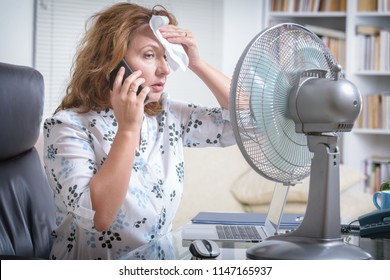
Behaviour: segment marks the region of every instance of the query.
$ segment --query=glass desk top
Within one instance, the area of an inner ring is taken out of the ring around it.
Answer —
[[[182,240],[181,231],[177,230],[163,236],[158,237],[152,241],[130,252],[121,259],[144,260],[189,260],[194,258],[188,249],[192,241]],[[342,235],[343,240],[352,245],[358,246],[372,255],[373,259],[390,259],[390,239],[378,239],[362,238],[358,235],[354,234],[349,234],[347,235]],[[219,241],[216,243],[219,245],[221,253],[216,259],[225,260],[243,260],[247,259],[245,250],[259,243],[243,242]]]

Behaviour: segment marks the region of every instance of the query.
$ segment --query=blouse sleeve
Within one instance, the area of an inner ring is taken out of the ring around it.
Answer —
[[[56,204],[62,214],[66,215],[71,214],[79,226],[88,230],[94,230],[94,225],[93,220],[94,214],[90,197],[89,185],[91,179],[96,171],[96,166],[94,149],[92,136],[88,129],[80,123],[61,121],[57,119],[49,119],[45,122],[44,129],[45,136],[44,143],[44,160],[46,172],[50,183],[55,193]]]
[[[232,129],[229,116],[229,111],[222,108],[211,108],[189,104],[177,101],[171,101],[171,109],[179,111],[181,121],[183,142],[186,147],[206,147],[210,146],[221,147],[229,146],[235,144],[235,140]]]

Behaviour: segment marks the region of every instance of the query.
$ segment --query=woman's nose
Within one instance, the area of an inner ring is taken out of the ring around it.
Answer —
[[[160,60],[159,59],[157,70],[157,75],[169,75],[170,73],[170,68],[166,59],[164,58]]]

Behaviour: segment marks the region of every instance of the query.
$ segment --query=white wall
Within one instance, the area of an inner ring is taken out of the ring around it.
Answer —
[[[263,12],[264,0],[243,0],[239,1],[235,0],[224,0],[224,7],[222,23],[223,29],[223,44],[222,70],[227,76],[232,76],[236,64],[245,48],[254,37],[256,35],[262,31],[263,27],[263,17],[262,19]]]
[[[34,1],[30,0],[0,0],[0,62],[31,66],[33,65],[33,37],[34,15]]]

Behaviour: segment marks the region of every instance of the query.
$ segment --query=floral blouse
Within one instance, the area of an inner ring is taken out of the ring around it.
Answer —
[[[55,239],[51,253],[51,259],[117,259],[143,244],[170,231],[173,220],[181,199],[183,188],[184,170],[183,147],[229,146],[235,143],[229,119],[229,111],[218,108],[206,108],[172,100],[165,94],[161,97],[163,104],[162,112],[156,116],[145,115],[142,127],[140,148],[136,150],[134,165],[128,168],[132,173],[125,200],[114,221],[108,230],[101,232],[95,230],[93,221],[94,213],[91,203],[89,185],[91,179],[104,162],[109,151],[117,130],[117,122],[111,109],[83,114],[78,113],[77,110],[62,110],[44,122],[44,156],[45,168],[50,185],[53,189],[57,208],[57,227],[53,233]]]

